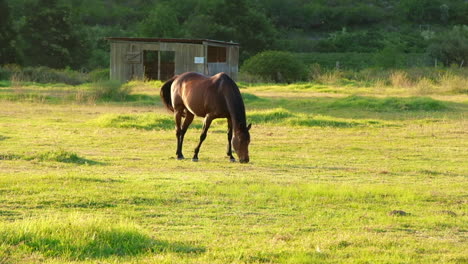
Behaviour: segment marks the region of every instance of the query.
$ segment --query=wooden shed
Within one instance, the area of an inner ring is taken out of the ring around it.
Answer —
[[[198,72],[207,75],[213,75],[223,71],[235,80],[237,80],[238,72],[239,50],[239,44],[231,42],[227,42],[203,39],[172,39],[150,38],[132,38],[112,37],[107,39],[110,43],[110,79],[125,82],[132,79],[159,80],[166,80],[175,75],[190,71]]]

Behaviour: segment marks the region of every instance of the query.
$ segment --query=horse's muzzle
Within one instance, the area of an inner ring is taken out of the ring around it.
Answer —
[[[242,163],[248,163],[249,162],[249,158],[245,158],[247,159],[240,159],[239,162]]]

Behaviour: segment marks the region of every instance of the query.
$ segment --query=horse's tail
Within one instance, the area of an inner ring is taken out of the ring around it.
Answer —
[[[172,112],[174,112],[174,109],[172,105],[171,98],[171,86],[177,76],[174,76],[169,80],[164,83],[160,90],[160,95],[163,102],[166,108]]]

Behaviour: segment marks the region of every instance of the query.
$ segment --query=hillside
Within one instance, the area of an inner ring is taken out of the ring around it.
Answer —
[[[183,38],[205,38],[239,42],[241,46],[241,61],[261,51],[270,49],[297,52],[350,52],[375,53],[390,47],[405,53],[425,53],[432,40],[457,25],[468,25],[468,0],[366,0],[358,2],[347,0],[289,0],[228,1],[222,0],[164,0],[160,1],[142,0],[130,1],[110,0],[0,0],[2,7],[2,31],[11,33],[3,37],[0,58],[0,64],[15,63],[26,66],[34,66],[43,65],[55,68],[93,69],[108,66],[108,44],[103,38],[109,36]]]

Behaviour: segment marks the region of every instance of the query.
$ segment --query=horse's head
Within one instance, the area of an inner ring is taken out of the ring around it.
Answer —
[[[232,144],[233,148],[237,155],[239,159],[240,163],[248,163],[249,161],[249,153],[248,148],[250,141],[250,135],[249,131],[251,127],[251,123],[246,127],[240,127],[235,129],[235,132],[232,139]]]

